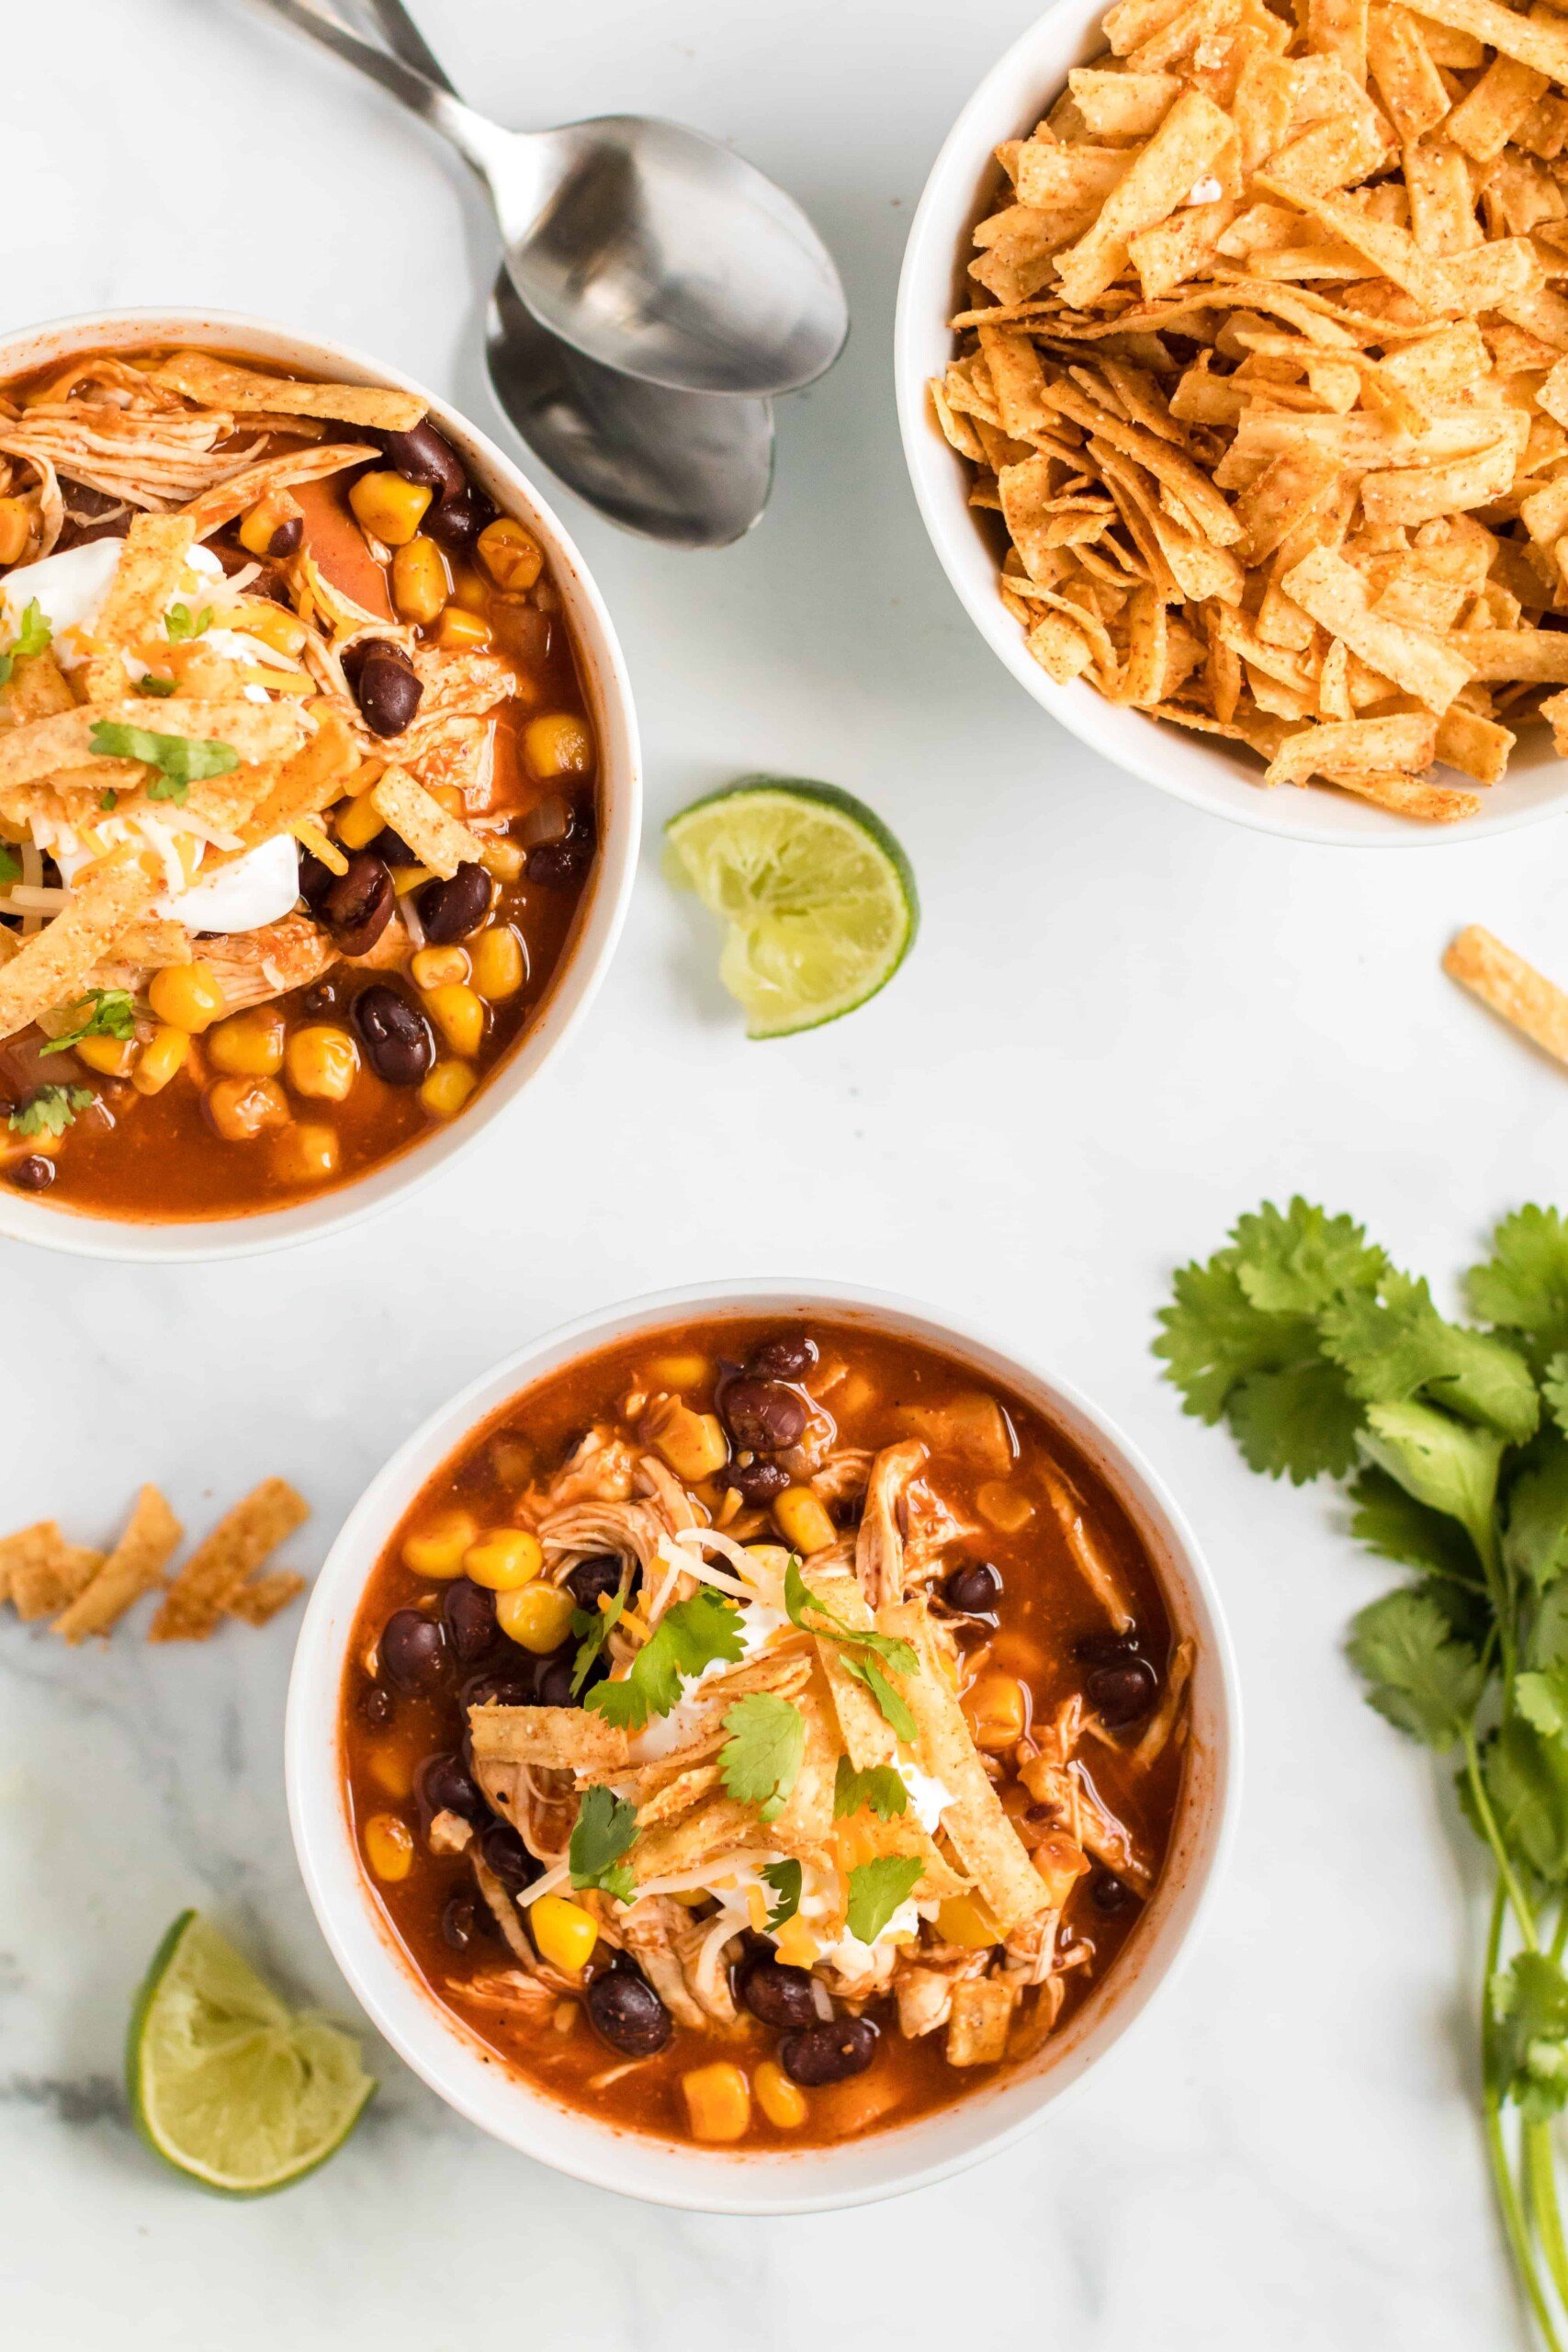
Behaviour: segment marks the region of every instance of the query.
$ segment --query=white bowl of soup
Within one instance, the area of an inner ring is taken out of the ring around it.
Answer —
[[[1235,1802],[1238,1724],[1230,1649],[1207,1570],[1177,1507],[1123,1437],[1073,1386],[993,1338],[899,1300],[820,1284],[750,1283],[671,1293],[590,1317],[519,1351],[458,1395],[401,1448],[352,1512],[317,1580],[294,1660],[285,1742],[290,1819],[310,1903],[350,1984],[380,2032],[444,2100],[505,2143],[598,2186],[679,2207],[752,2213],[827,2210],[925,2184],[1005,2146],[1037,2123],[1132,2030],[1190,1944],[1225,1847]]]
[[[1479,808],[1453,822],[1424,822],[1320,785],[1263,786],[1264,761],[1240,743],[1194,731],[1101,695],[1080,675],[1058,682],[1031,652],[1025,628],[1001,601],[999,575],[1008,543],[999,516],[972,503],[977,469],[949,444],[931,397],[961,347],[950,322],[986,304],[988,295],[967,276],[976,226],[1010,201],[998,149],[1027,138],[1066,94],[1072,69],[1108,64],[1104,0],[1057,0],[1003,54],[967,99],[936,156],[910,226],[901,273],[895,329],[896,398],[905,458],[922,519],[947,579],[976,629],[1011,677],[1054,720],[1115,767],[1201,810],[1294,840],[1354,847],[1410,848],[1475,841],[1558,814],[1568,802],[1568,772],[1543,721],[1522,729],[1503,778],[1478,794]],[[1469,787],[1468,777],[1444,764],[1435,772],[1441,786]],[[1040,775],[1046,780],[1054,747],[1048,731],[1041,739]],[[1333,277],[1305,288],[1312,299],[1337,291]]]
[[[513,461],[441,401],[364,355],[257,320],[208,311],[141,311],[80,317],[0,339],[0,390],[11,406],[0,509],[0,1233],[90,1255],[159,1260],[222,1257],[317,1237],[391,1203],[469,1146],[519,1096],[588,1008],[615,947],[636,867],[640,764],[631,688],[608,611],[558,518]]]

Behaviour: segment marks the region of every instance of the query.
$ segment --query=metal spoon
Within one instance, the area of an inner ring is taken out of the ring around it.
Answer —
[[[316,0],[260,0],[260,4],[361,69],[454,143],[489,188],[500,221],[509,274],[525,305],[555,334],[602,364],[673,389],[755,395],[797,390],[831,366],[849,330],[846,300],[833,263],[805,214],[778,187],[721,145],[682,127],[643,116],[609,116],[530,134],[503,129],[328,15]]]
[[[503,265],[497,274],[487,322],[487,366],[495,397],[516,430],[566,484],[623,527],[688,548],[728,545],[746,534],[766,508],[773,469],[773,419],[768,401],[671,390],[605,368],[578,352],[535,319],[519,299]],[[445,89],[451,82],[401,0],[367,0],[382,34],[406,62]]]

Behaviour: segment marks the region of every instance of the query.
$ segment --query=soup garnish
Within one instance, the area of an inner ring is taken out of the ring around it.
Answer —
[[[412,1962],[457,2018],[539,2085],[646,2132],[720,2143],[827,2139],[908,2119],[959,2094],[976,2071],[1031,2057],[1111,1968],[1157,1880],[1179,1799],[1192,1644],[1175,1635],[1154,1567],[1124,1510],[1066,1440],[1030,1407],[926,1346],[814,1318],[805,1325],[731,1318],[645,1337],[589,1358],[513,1399],[425,1487],[370,1579],[345,1668],[342,1740],[348,1794],[367,1871]]]

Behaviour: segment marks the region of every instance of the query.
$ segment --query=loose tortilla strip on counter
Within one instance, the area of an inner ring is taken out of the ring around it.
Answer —
[[[371,790],[370,800],[390,828],[398,833],[423,864],[443,878],[450,878],[463,863],[483,863],[483,844],[468,827],[453,817],[406,771],[390,765]]]
[[[296,1571],[276,1570],[252,1579],[229,1600],[224,1612],[256,1627],[263,1626],[289,1604],[306,1589],[306,1578]]]
[[[27,1622],[52,1614],[68,1605],[96,1575],[105,1557],[101,1552],[70,1544],[54,1521],[39,1521],[0,1540],[0,1593],[9,1598],[20,1617]]]
[[[181,511],[182,517],[192,524],[197,538],[205,538],[273,492],[326,478],[350,468],[381,458],[380,448],[367,443],[330,442],[259,461],[203,492]]]
[[[222,742],[234,750],[243,764],[287,756],[303,741],[308,723],[293,703],[261,705],[238,699],[205,702],[178,696],[160,701],[130,696],[76,707],[0,733],[0,788],[33,783],[67,770],[90,768],[103,757],[91,749],[92,731],[99,722],[128,724],[159,733]],[[104,765],[123,768],[124,762],[105,759]]]
[[[53,1624],[52,1630],[73,1645],[94,1634],[107,1634],[139,1597],[162,1581],[163,1572],[183,1536],[183,1527],[159,1489],[149,1483],[141,1487],[128,1524],[98,1571]]]
[[[187,351],[173,355],[152,371],[152,379],[201,404],[242,414],[251,412],[323,418],[378,430],[408,431],[424,416],[427,403],[416,396],[381,388],[302,382],[221,361],[204,352]]]
[[[1491,1010],[1559,1063],[1568,1066],[1568,995],[1484,928],[1471,924],[1455,937],[1443,957],[1443,969]]]
[[[62,912],[42,931],[31,936],[0,971],[0,1038],[13,1035],[46,1011],[81,996],[89,976],[119,933],[147,909],[162,885],[137,857],[106,865],[85,877],[71,893]]]
[[[878,1621],[880,1631],[912,1643],[920,1660],[919,1670],[901,1679],[900,1689],[916,1720],[920,1766],[953,1793],[942,1815],[942,1826],[1006,1936],[1046,1905],[1048,1892],[1000,1804],[972,1740],[959,1703],[933,1656],[925,1610],[919,1603],[903,1602],[882,1610]]]
[[[229,1510],[191,1555],[169,1588],[147,1637],[152,1641],[204,1640],[214,1631],[232,1598],[275,1550],[309,1515],[309,1505],[287,1481],[275,1477],[266,1479]]]
[[[586,1710],[503,1705],[492,1702],[468,1709],[469,1734],[476,1759],[501,1764],[519,1763],[581,1772],[625,1772],[632,1767],[630,1735]]]

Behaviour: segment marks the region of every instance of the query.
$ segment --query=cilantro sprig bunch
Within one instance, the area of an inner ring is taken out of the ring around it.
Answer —
[[[1325,1474],[1348,1483],[1351,1533],[1373,1552],[1416,1573],[1355,1617],[1348,1651],[1372,1706],[1438,1755],[1456,1756],[1459,1807],[1489,1852],[1495,1871],[1480,2029],[1485,2133],[1492,2174],[1511,2256],[1545,2343],[1563,2352],[1568,2266],[1549,2127],[1568,2102],[1568,1222],[1555,1210],[1526,1205],[1497,1226],[1489,1257],[1463,1278],[1472,1324],[1445,1318],[1425,1283],[1399,1271],[1353,1221],[1297,1200],[1240,1218],[1225,1249],[1179,1272],[1156,1347],[1190,1412],[1212,1424],[1224,1419],[1253,1469],[1299,1484]]]

